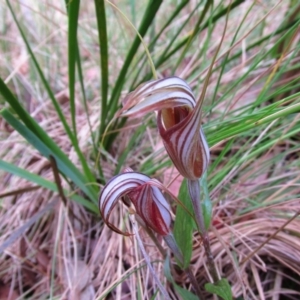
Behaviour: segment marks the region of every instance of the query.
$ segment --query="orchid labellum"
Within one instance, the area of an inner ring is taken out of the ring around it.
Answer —
[[[131,171],[115,176],[104,186],[99,198],[99,206],[103,219],[108,226],[115,231],[122,234],[129,235],[121,231],[109,222],[110,215],[113,209],[121,198],[126,197],[131,201],[135,208],[137,213],[145,223],[150,228],[157,233],[163,236],[168,235],[170,231],[171,220],[170,207],[160,190],[154,185],[154,181],[146,175],[135,172]]]
[[[149,112],[157,111],[157,125],[165,147],[171,159],[181,175],[188,179],[195,180],[201,177],[207,168],[210,156],[208,147],[201,125],[201,103],[196,103],[194,95],[188,84],[183,80],[177,77],[171,77],[164,79],[150,81],[141,85],[134,91],[127,95],[123,102],[124,108],[123,116],[130,116],[139,117]]]

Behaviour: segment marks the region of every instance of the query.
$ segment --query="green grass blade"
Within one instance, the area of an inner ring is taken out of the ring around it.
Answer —
[[[272,37],[280,34],[291,29],[291,28],[295,28],[295,24],[296,26],[299,24],[300,20],[298,19],[289,23],[285,26],[281,28],[278,29],[270,34],[267,35],[261,38],[247,46],[246,49],[247,52],[256,47],[260,45],[264,42],[269,40]],[[242,54],[242,50],[239,50],[239,51],[230,57],[227,62],[228,63],[235,60],[241,56]],[[222,66],[220,64],[220,66],[218,68]]]
[[[152,40],[149,45],[149,50],[154,48],[155,45],[159,38],[166,29],[178,15],[182,10],[188,3],[189,1],[187,0],[183,0],[185,1],[180,2],[169,18],[157,34]],[[139,69],[141,69],[146,62],[148,60],[144,52],[137,60],[135,64],[133,65],[131,69],[135,71],[140,63]],[[137,72],[136,76],[133,80],[131,84],[130,90],[133,90],[137,85],[137,81],[140,75],[140,72]],[[143,61],[141,64],[142,57],[144,57]]]
[[[213,5],[213,1],[209,0],[207,0],[204,8],[201,13],[195,26],[191,35],[190,35],[188,40],[175,65],[173,69],[173,73],[175,73],[175,71],[186,55],[186,54],[192,43],[197,34],[197,31],[200,26],[202,23],[208,11],[210,6]]]
[[[58,167],[61,173],[71,179],[90,199],[92,201],[96,203],[97,201],[97,196],[96,191],[92,187],[87,185],[89,182],[79,171],[72,163],[68,158],[52,140],[48,136],[47,139],[48,145],[26,126],[25,126],[19,121],[5,108],[1,113],[2,117],[17,131],[34,147],[44,156],[49,159],[49,156],[52,155],[55,159],[57,161]],[[45,132],[45,137],[47,136]]]
[[[230,51],[228,51],[226,55],[221,64],[221,70],[218,77],[215,90],[212,101],[212,105],[214,103],[219,89],[218,88],[220,84],[224,71],[228,63],[228,59],[230,54]],[[231,41],[230,46],[230,47],[233,46],[237,38],[238,34],[242,27],[242,26],[246,20],[247,17],[253,7],[255,3],[253,3],[246,12],[237,29]]]
[[[74,143],[72,143],[78,155],[82,165],[84,172],[91,182],[96,180],[90,169],[78,145],[77,131],[76,126],[76,111],[75,96],[76,74],[76,61],[79,70],[80,68],[80,60],[78,42],[77,37],[78,21],[80,4],[80,0],[75,0],[70,2],[68,6],[67,5],[69,18],[68,25],[68,64],[69,82],[70,104],[71,117],[72,121],[72,125],[74,136]]]
[[[76,55],[76,60],[79,80],[83,99],[83,103],[89,128],[91,138],[93,145],[94,151],[96,154],[97,149],[94,135],[92,129],[91,123],[90,121],[86,95],[85,91],[83,74],[82,69],[80,57],[80,52],[78,44],[77,34],[78,24],[79,5],[78,3],[78,8],[77,6],[78,12],[74,11],[70,17],[75,19],[73,22],[77,22],[76,26],[76,32],[72,34],[75,35],[76,43],[70,47],[71,42],[70,41],[70,32],[69,35],[69,52],[70,52],[73,46],[77,48]],[[75,115],[76,115],[75,104],[75,67],[73,71],[74,72],[74,76],[73,92],[74,94],[73,101],[70,100],[73,106],[73,110],[71,107],[71,111],[75,112],[74,119],[72,114],[72,120],[74,131],[75,132],[76,132]],[[68,12],[70,15],[68,1],[66,0],[66,8]],[[73,30],[72,23],[69,18],[69,31],[72,26],[72,31]],[[70,62],[70,58],[69,60],[69,75],[70,73],[70,67],[73,63],[73,61]],[[99,173],[102,174],[102,170],[100,165],[98,166],[99,170]],[[89,167],[87,171],[89,174]],[[86,163],[84,167],[87,167]],[[71,88],[71,83],[70,85],[70,90]],[[73,52],[70,54],[73,55]],[[76,138],[77,140],[77,136],[76,134]]]
[[[117,109],[119,99],[126,77],[127,72],[134,57],[141,43],[140,37],[136,36],[126,57],[125,61],[117,79],[109,102],[108,108],[109,112],[108,119],[112,119]],[[153,20],[163,0],[150,0],[147,7],[140,25],[138,31],[142,37],[145,35]]]
[[[165,58],[168,54],[168,52],[176,41],[178,40],[178,35],[179,37],[181,32],[190,21],[193,16],[201,4],[201,1],[193,10],[174,35],[173,37],[165,48],[163,52],[160,56],[156,62],[156,67],[157,67],[163,64],[166,60]],[[145,76],[142,81],[146,81],[149,77],[149,74]]]
[[[158,33],[155,37],[151,42],[149,46],[150,50],[153,47],[159,38],[165,30],[172,22],[178,15],[182,10],[189,2],[189,0],[185,0],[181,1],[173,12],[170,16],[168,20],[166,22],[162,27]]]
[[[5,100],[7,101],[12,108],[19,116],[20,118],[29,129],[35,134],[41,138],[46,133],[42,130],[39,130],[39,127],[35,120],[31,117],[23,107],[17,100],[8,88],[2,79],[0,77],[0,92]]]
[[[227,124],[223,124],[221,130],[215,129],[212,133],[213,137],[212,138],[208,132],[208,143],[212,146],[219,142],[223,140],[234,136],[238,134],[259,126],[265,124],[269,123],[277,119],[285,117],[291,114],[300,112],[300,103],[297,103],[281,109],[279,111],[274,108],[274,105],[270,105],[270,106],[260,110],[258,113],[248,116],[242,118],[238,121]],[[214,135],[217,130],[218,132],[218,136]],[[269,108],[273,108],[270,112]]]
[[[99,138],[104,133],[106,125],[106,119],[108,112],[107,108],[108,88],[108,79],[109,75],[108,66],[109,59],[108,50],[108,43],[107,34],[106,21],[105,0],[95,0],[94,3],[95,3],[97,23],[100,49],[101,67],[101,112],[99,134]]]
[[[76,62],[80,79],[81,84],[81,88],[85,97],[83,85],[83,80],[82,76],[80,60],[78,42],[77,38],[78,22],[79,13],[80,5],[80,0],[75,0],[68,3],[66,1],[66,6],[68,13],[69,20],[68,21],[68,66],[69,82],[70,104],[71,117],[72,121],[72,125],[74,136],[74,142],[72,143],[80,160],[85,174],[91,182],[95,182],[95,178],[88,165],[85,158],[82,153],[78,145],[77,131],[76,124],[76,111],[75,96],[76,74]],[[87,112],[86,104],[86,100],[84,96],[85,109]],[[92,136],[91,125],[90,127],[90,133]],[[89,126],[90,124],[89,119],[87,115]]]
[[[244,81],[248,79],[250,72],[252,72],[261,62],[264,59],[272,52],[272,49],[267,50],[269,51],[264,52],[256,57],[255,60],[245,73],[237,80],[231,84],[218,100],[216,104],[217,104],[226,99],[230,93],[231,92],[240,84]],[[276,45],[282,41],[289,32],[295,29],[298,25],[296,22],[288,31],[287,31],[279,38],[275,45]],[[224,110],[223,117],[225,117],[225,112]],[[262,100],[266,101],[269,99],[264,99]],[[260,103],[256,103],[257,105]]]
[[[74,135],[74,142],[78,144],[76,124],[76,113],[75,98],[76,68],[77,53],[78,47],[77,38],[78,18],[79,14],[80,0],[73,0],[69,2],[68,9],[68,63],[69,85],[70,111],[71,111],[72,126]]]
[[[230,150],[233,144],[234,140],[235,139],[230,139],[223,148],[221,152],[209,168],[209,174],[215,170],[221,162],[222,160]]]
[[[57,185],[53,182],[47,180],[40,176],[23,169],[18,167],[13,164],[0,160],[0,169],[6,172],[25,179],[42,187],[52,191],[54,192],[58,192]],[[73,200],[87,208],[93,212],[98,214],[98,207],[93,203],[76,194],[72,193],[71,194],[69,190],[64,190],[66,196],[72,200]]]
[[[14,12],[9,0],[6,0],[8,6],[20,33],[32,60],[36,69],[52,103],[65,130],[81,162],[84,172],[91,182],[95,182],[95,178],[88,166],[86,161],[79,147],[77,140],[75,136],[71,130],[61,109],[59,104],[56,99],[53,92],[50,87],[43,73],[26,37]],[[19,116],[21,119],[22,117],[20,114]],[[24,110],[26,114],[28,113]]]
[[[116,175],[120,172],[122,167],[123,167],[127,157],[131,150],[134,149],[134,145],[136,144],[139,139],[139,138],[145,131],[147,125],[141,125],[143,126],[139,126],[138,128],[132,136],[127,146],[121,155],[120,155],[117,166],[116,167],[114,173],[114,175]]]
[[[38,73],[51,101],[54,106],[57,113],[63,125],[65,130],[69,137],[72,142],[73,144],[74,142],[74,136],[69,126],[59,105],[55,97],[53,92],[50,87],[44,75],[34,54],[31,48],[26,36],[21,27],[20,23],[16,17],[16,16],[12,7],[9,0],[6,0],[8,6],[13,17],[14,21],[18,28],[23,40],[26,45],[27,50],[29,53]]]
[[[210,23],[216,23],[217,21],[228,13],[229,13],[236,8],[246,0],[237,0],[217,13],[211,18],[198,28],[195,34],[197,34],[202,31],[208,27]],[[180,49],[185,46],[188,41],[189,41],[191,33],[179,41],[168,53],[164,52],[157,60],[155,64],[155,68],[159,68],[162,64],[169,60],[173,55],[177,54]],[[150,71],[149,73],[145,75],[141,81],[142,82],[149,80],[151,77]],[[176,36],[175,41],[178,40],[178,36]]]
[[[92,128],[89,114],[86,95],[85,89],[84,80],[81,63],[80,58],[80,53],[79,48],[77,48],[77,67],[79,80],[82,94],[83,100],[84,109],[86,114],[86,118],[88,123],[90,134],[93,145],[94,150],[96,153],[97,148],[96,146],[95,139]],[[76,46],[78,47],[78,45]]]
[[[129,1],[130,3],[130,9],[132,18],[132,22],[135,26],[136,20],[136,7],[135,9],[136,5],[136,1],[135,0],[131,0]]]
[[[210,23],[216,23],[217,21],[228,13],[229,13],[236,8],[246,0],[237,0],[230,4],[219,12],[220,13],[216,13],[211,19],[212,20],[207,20],[203,25],[198,28],[195,34],[196,34],[202,31],[208,27]],[[163,63],[176,53],[177,53],[179,49],[183,47],[189,41],[190,35],[189,35],[186,37],[180,42],[166,55],[162,61],[160,61],[160,65]]]
[[[46,145],[50,149],[54,152],[59,154],[62,160],[69,162],[70,167],[74,168],[77,172],[81,173],[78,170],[71,162],[68,158],[61,150],[57,145],[47,134],[38,124],[27,112],[21,105],[14,96],[0,77],[0,93],[18,115],[23,122],[26,126],[28,130]],[[87,179],[86,182],[95,182],[94,178],[88,177],[88,181]],[[5,110],[0,113],[3,114],[8,114],[8,111]]]

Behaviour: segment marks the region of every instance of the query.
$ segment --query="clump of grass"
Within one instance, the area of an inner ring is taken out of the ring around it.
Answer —
[[[122,96],[152,76],[145,52],[135,31],[119,13],[106,2],[99,1],[106,9],[106,32],[98,33],[103,26],[103,8],[90,3],[79,6],[79,1],[55,4],[7,1],[0,6],[2,15],[0,27],[1,74],[1,146],[0,152],[1,184],[0,293],[8,292],[12,299],[28,297],[38,299],[46,297],[73,298],[74,292],[84,298],[147,299],[156,294],[158,287],[152,278],[134,239],[121,237],[109,231],[98,216],[97,195],[104,182],[127,166],[169,182],[166,173],[172,167],[160,143],[152,116],[142,123],[118,118],[110,125],[111,119],[118,113]],[[204,103],[204,129],[211,149],[212,159],[208,174],[208,186],[214,206],[212,224],[209,234],[216,265],[221,275],[229,280],[234,297],[261,299],[279,299],[281,295],[294,299],[299,298],[299,217],[285,224],[299,212],[299,84],[297,79],[299,70],[299,5],[291,1],[275,3],[233,1],[229,3],[222,1],[193,3],[188,1],[157,1],[157,13],[146,2],[124,1],[117,6],[138,29],[148,47],[159,78],[174,75],[182,77],[190,83],[196,95],[200,95],[207,72],[220,40],[225,18],[229,13],[229,21],[224,41],[212,73]],[[141,235],[156,272],[172,298],[179,297],[172,283],[168,282],[164,275],[162,258],[147,235],[141,230]],[[195,232],[191,265],[200,286],[209,281],[201,240]],[[111,222],[124,229],[131,227],[124,208],[113,211]],[[172,276],[178,285],[191,290],[189,279],[177,269],[172,259]],[[50,157],[57,162],[62,191],[54,177]],[[62,193],[67,200],[64,205]]]

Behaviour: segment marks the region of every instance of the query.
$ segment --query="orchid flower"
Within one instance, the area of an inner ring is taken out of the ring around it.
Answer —
[[[126,232],[124,233],[109,222],[109,218],[112,211],[120,199],[127,197],[135,207],[137,215],[145,222],[146,226],[150,227],[155,232],[163,236],[170,234],[171,217],[169,204],[164,197],[161,191],[154,185],[154,181],[146,175],[128,170],[126,172],[113,177],[103,188],[99,198],[99,207],[104,221],[113,231],[126,235],[130,234]]]
[[[131,233],[123,232],[110,223],[109,220],[110,214],[120,198],[127,204],[129,203],[125,200],[130,200],[136,209],[136,213],[148,227],[158,234],[162,235],[168,247],[172,250],[180,265],[184,266],[184,259],[181,251],[178,246],[170,228],[171,222],[170,206],[166,200],[158,187],[163,188],[162,184],[156,180],[152,179],[145,175],[140,173],[134,172],[131,169],[127,168],[124,173],[113,177],[103,188],[99,197],[99,208],[104,221],[111,229],[118,233],[129,235]],[[134,219],[133,222],[133,228],[139,245],[147,264],[165,299],[170,299],[165,289],[162,285],[153,268],[138,233],[137,229],[134,225]],[[199,291],[198,285],[191,271],[187,267],[188,274],[194,287],[197,292]]]
[[[198,180],[206,170],[210,159],[209,149],[201,125],[201,102],[196,103],[194,94],[188,84],[183,80],[177,77],[172,77],[168,78],[150,81],[141,85],[134,91],[127,95],[123,102],[124,108],[123,116],[130,116],[139,117],[149,112],[157,111],[157,125],[165,147],[171,159],[181,175],[190,180]]]

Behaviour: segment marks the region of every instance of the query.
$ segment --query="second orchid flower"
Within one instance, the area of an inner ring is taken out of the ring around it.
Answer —
[[[126,172],[113,177],[103,188],[99,198],[99,208],[104,221],[113,230],[122,234],[128,235],[128,233],[124,233],[109,222],[110,215],[117,202],[124,197],[127,197],[135,207],[137,215],[142,219],[146,226],[150,227],[155,232],[163,236],[168,235],[170,231],[171,220],[170,207],[160,190],[154,185],[154,181],[146,175],[127,169]]]

